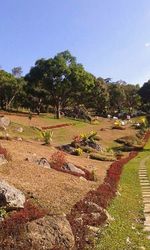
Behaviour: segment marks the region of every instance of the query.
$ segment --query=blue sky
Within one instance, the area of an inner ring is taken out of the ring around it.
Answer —
[[[142,83],[150,78],[150,0],[1,0],[0,3],[1,12],[0,17],[0,64],[4,70],[10,71],[15,66],[21,66],[25,75],[37,59],[53,57],[57,53],[68,49],[76,57],[78,62],[83,64],[85,69],[97,76],[105,77],[110,77],[114,80],[124,80],[131,83]]]

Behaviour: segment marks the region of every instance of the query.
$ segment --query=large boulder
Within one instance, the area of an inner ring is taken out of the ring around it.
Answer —
[[[15,188],[15,187],[11,185],[11,186],[6,182],[2,180],[0,180],[0,207],[2,207],[6,209],[7,210],[12,210],[17,209],[24,208],[25,199],[25,195],[19,190]]]
[[[72,172],[79,174],[85,175],[85,172],[79,168],[74,165],[75,164],[70,163],[66,163],[63,167],[64,170]]]
[[[56,248],[56,249],[67,250],[72,250],[75,244],[74,237],[69,223],[65,216],[58,215],[56,216],[46,216],[44,217],[28,223],[27,226],[27,237],[30,242],[31,242],[33,249],[43,249],[48,250]]]

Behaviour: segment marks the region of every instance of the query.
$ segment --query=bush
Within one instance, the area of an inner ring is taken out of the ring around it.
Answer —
[[[47,144],[47,145],[51,143],[52,141],[53,135],[53,131],[42,131],[41,134],[42,132],[42,136],[44,140],[45,144]]]
[[[74,150],[74,154],[78,156],[81,156],[83,152],[84,151],[80,148],[78,148]]]
[[[91,160],[92,159],[103,161],[115,161],[115,156],[114,158],[111,154],[110,156],[108,155],[104,155],[96,153],[91,153],[90,156]]]
[[[59,169],[63,167],[63,166],[66,162],[66,154],[65,153],[61,151],[56,151],[58,152],[53,153],[51,157],[51,162],[52,160],[51,164],[53,168]]]

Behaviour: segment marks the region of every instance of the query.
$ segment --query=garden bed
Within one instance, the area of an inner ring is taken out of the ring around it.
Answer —
[[[92,203],[97,205],[103,209],[105,209],[109,206],[112,199],[116,196],[118,184],[119,183],[122,171],[124,165],[136,156],[137,156],[138,152],[130,152],[128,157],[121,159],[118,161],[116,161],[110,165],[110,167],[107,172],[107,175],[104,180],[104,183],[100,185],[97,189],[93,191],[89,191],[85,198],[77,203],[75,205],[72,209],[70,214],[67,215],[67,217],[70,222],[75,238],[76,245],[76,249],[81,250],[79,249],[84,249],[89,245],[91,245],[94,239],[92,237],[92,240],[87,239],[87,231],[89,226],[94,227],[101,227],[106,223],[107,217],[105,213],[100,213],[102,214],[96,218],[98,219],[92,217],[92,212],[87,210],[87,203]],[[150,135],[149,131],[144,137],[145,144],[148,139],[149,139]],[[86,218],[82,218],[81,216],[83,213],[86,214]]]

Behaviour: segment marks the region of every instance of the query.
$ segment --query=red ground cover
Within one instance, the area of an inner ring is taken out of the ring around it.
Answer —
[[[75,124],[71,123],[67,123],[65,124],[57,124],[59,125],[48,126],[42,127],[43,130],[52,129],[63,127],[71,126]]]
[[[106,176],[104,180],[104,183],[99,186],[96,190],[88,192],[85,198],[74,205],[74,206],[71,211],[67,216],[68,219],[71,225],[73,233],[75,237],[76,247],[78,250],[86,248],[84,248],[87,243],[92,243],[87,241],[87,226],[99,226],[97,227],[103,226],[107,219],[107,217],[104,211],[109,206],[112,199],[116,196],[118,184],[120,179],[123,168],[125,164],[136,156],[137,156],[138,152],[134,151],[130,152],[128,157],[121,159],[116,161],[111,164]],[[104,209],[97,217],[93,217],[93,211],[90,211],[87,205],[90,202],[95,203],[95,204]],[[145,145],[146,143],[150,137],[150,132],[148,132],[144,135],[143,140],[143,141]]]

